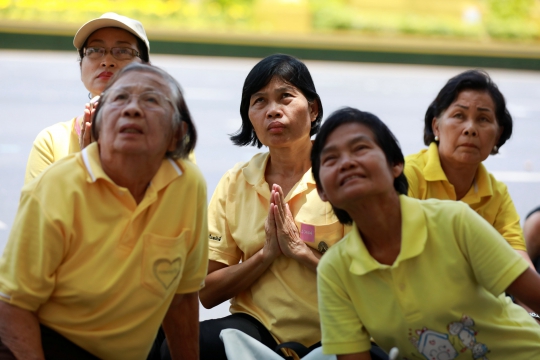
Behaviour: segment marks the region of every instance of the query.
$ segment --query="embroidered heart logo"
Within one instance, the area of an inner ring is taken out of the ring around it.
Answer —
[[[436,341],[435,343],[435,340],[431,340],[428,342],[432,345],[435,345]]]
[[[166,289],[168,289],[174,281],[180,274],[180,257],[172,261],[165,259],[160,259],[156,260],[153,266],[154,275],[158,280],[164,287]]]

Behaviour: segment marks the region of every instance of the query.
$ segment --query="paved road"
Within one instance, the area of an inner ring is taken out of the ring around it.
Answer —
[[[33,139],[42,128],[60,121],[66,121],[82,112],[83,105],[87,100],[87,93],[79,79],[79,69],[75,52],[0,51],[0,174],[0,250],[4,247],[17,207],[20,189],[23,183],[26,162]],[[448,67],[362,64],[311,61],[306,63],[311,71],[318,91],[321,96],[326,115],[345,105],[357,107],[376,114],[388,124],[400,141],[406,155],[422,149],[423,116],[427,106],[446,80],[464,69]],[[259,150],[255,148],[239,148],[231,145],[227,135],[237,130],[241,124],[238,110],[243,80],[258,59],[214,58],[155,55],[153,59],[154,64],[163,67],[179,80],[185,91],[186,99],[201,136],[196,151],[197,161],[207,179],[209,197],[223,173],[237,162],[247,160]],[[515,119],[514,137],[501,149],[501,154],[486,160],[486,167],[507,183],[521,217],[540,202],[540,72],[499,70],[489,71],[508,100],[509,108]],[[224,305],[212,311],[204,311],[201,318],[223,315],[227,311]]]

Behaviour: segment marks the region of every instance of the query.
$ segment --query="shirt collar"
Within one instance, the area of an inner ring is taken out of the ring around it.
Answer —
[[[81,155],[87,174],[87,182],[95,182],[99,179],[115,184],[105,172],[102,167],[99,152],[99,148],[96,141],[81,151]],[[183,174],[182,168],[180,167],[180,163],[170,158],[162,159],[162,164],[153,178],[150,185],[158,191],[163,188],[175,179]]]
[[[447,177],[442,168],[438,151],[438,147],[436,143],[432,142],[429,147],[425,155],[427,158],[426,164],[424,168],[424,176],[427,181],[448,181]]]
[[[268,161],[270,158],[270,152],[265,153],[260,153],[255,155],[242,170],[246,182],[253,186],[260,194],[269,199],[270,194],[268,185],[264,176]],[[288,194],[286,194],[285,202],[308,188],[307,184],[311,184],[315,187],[315,181],[312,174],[311,168],[310,168]]]
[[[424,249],[427,238],[427,233],[426,222],[423,210],[420,204],[419,200],[400,195],[400,203],[402,218],[402,229],[401,250],[393,265],[387,265],[381,264],[371,256],[363,241],[355,223],[347,237],[347,252],[352,259],[349,271],[356,275],[364,275],[375,270],[382,269],[397,268],[401,262],[419,255]]]

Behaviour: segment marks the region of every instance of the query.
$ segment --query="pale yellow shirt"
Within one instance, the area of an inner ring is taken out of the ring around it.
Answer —
[[[240,163],[226,173],[220,181],[209,204],[209,259],[231,266],[248,259],[263,247],[265,239],[264,224],[268,214],[271,192],[264,176],[269,154],[256,154],[248,163]],[[244,313],[249,314],[261,322],[279,342],[296,341],[308,346],[320,341],[320,324],[317,306],[316,273],[294,260],[281,255],[249,288],[232,299],[230,309],[231,313]],[[306,245],[322,250],[326,247],[331,246],[344,236],[344,226],[339,223],[329,204],[321,201],[318,195],[310,168],[285,197]]]
[[[318,268],[319,302],[322,327],[323,353],[345,354],[369,351],[371,337],[387,352],[393,347],[398,347],[400,356],[409,359],[456,359],[523,360],[540,359],[540,329],[535,321],[523,308],[512,303],[502,292],[529,267],[527,262],[516,253],[494,228],[463,203],[433,199],[423,201],[401,195],[400,200],[402,219],[402,240],[400,253],[392,266],[381,264],[370,255],[355,225],[346,237],[331,248],[320,261]]]
[[[144,359],[149,351],[158,329],[175,293],[188,293],[197,291],[202,287],[207,271],[208,238],[206,208],[206,185],[198,168],[189,161],[165,159],[147,189],[143,200],[137,205],[129,191],[116,185],[103,171],[96,142],[81,152],[70,155],[58,161],[23,188],[20,205],[7,246],[0,261],[0,300],[36,313],[38,320],[101,359]]]
[[[519,216],[505,184],[496,180],[494,176],[489,173],[481,163],[478,168],[474,183],[468,192],[460,201],[467,204],[495,228],[515,250],[527,251],[520,222]],[[410,155],[405,158],[405,165],[404,172],[409,185],[409,196],[420,199],[427,199],[434,198],[444,200],[456,200],[455,188],[448,180],[441,166],[436,143],[431,143],[429,149],[425,149],[416,154]]]

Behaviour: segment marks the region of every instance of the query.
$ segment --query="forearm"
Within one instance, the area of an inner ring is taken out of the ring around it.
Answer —
[[[536,271],[528,254],[527,253],[527,252],[519,250],[516,250],[516,252],[524,258],[527,262],[532,270]],[[515,298],[516,302],[516,303],[526,309],[529,312],[535,312],[522,301],[516,296],[513,294]]]
[[[252,285],[268,268],[271,264],[273,260],[266,258],[263,253],[263,248],[247,260],[235,265],[225,267],[208,274],[205,280],[205,286],[200,292],[201,303],[208,309],[218,305],[232,298]]]
[[[8,347],[17,359],[24,359],[33,360],[44,359],[43,349],[41,343],[41,336],[38,319],[34,313],[0,301],[0,338],[3,344]]]
[[[172,360],[199,360],[199,301],[198,292],[188,294],[175,295],[163,322],[163,328],[165,332]]]
[[[314,249],[306,245],[306,250],[299,254],[295,259],[306,267],[314,272],[316,272],[318,264],[322,255],[321,253]]]

